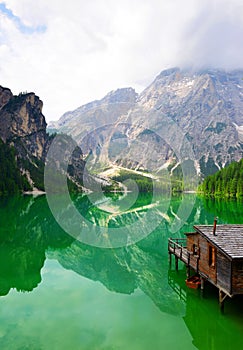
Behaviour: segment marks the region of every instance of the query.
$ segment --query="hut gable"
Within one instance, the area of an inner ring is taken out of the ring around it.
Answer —
[[[202,236],[206,238],[211,244],[219,249],[223,254],[228,256],[231,260],[234,259],[243,258],[243,225],[218,225],[214,236],[212,226],[208,225],[200,225],[198,226],[194,226],[195,230]]]

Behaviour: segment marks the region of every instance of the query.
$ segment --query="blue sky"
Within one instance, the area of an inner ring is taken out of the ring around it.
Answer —
[[[163,70],[174,66],[198,68],[213,67],[230,69],[243,67],[243,4],[242,0],[116,0],[70,0],[65,2],[58,0],[5,0],[0,3],[0,85],[8,87],[17,94],[21,91],[34,91],[44,102],[43,112],[48,121],[58,119],[64,113],[92,100],[101,98],[110,91],[118,88],[131,86],[140,92]]]
[[[11,9],[7,8],[5,4],[6,3],[0,3],[0,12],[2,12],[2,14],[7,16],[16,26],[20,31],[21,33],[26,34],[30,34],[30,35],[36,32],[38,33],[42,33],[45,32],[46,28],[46,26],[41,26],[33,27],[25,25],[18,16],[14,15]]]

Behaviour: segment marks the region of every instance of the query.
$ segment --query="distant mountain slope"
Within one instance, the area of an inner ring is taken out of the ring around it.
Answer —
[[[76,109],[76,110],[65,113],[57,122],[51,122],[48,126],[48,130],[55,129],[64,133],[71,134],[76,140],[81,142],[83,137],[85,137],[87,133],[103,126],[115,123],[121,115],[125,114],[135,105],[138,94],[131,88],[123,88],[112,91],[100,100],[93,101]]]
[[[171,172],[175,171],[183,160],[192,159],[196,171],[203,176],[213,173],[233,161],[241,159],[243,154],[243,70],[228,72],[221,70],[206,70],[197,72],[185,71],[176,68],[164,71],[158,75],[152,84],[137,97],[132,89],[127,89],[134,97],[129,100],[122,109],[118,98],[115,104],[107,99],[97,101],[81,107],[73,112],[66,113],[55,125],[58,130],[70,133],[80,144],[85,153],[91,154],[90,161],[105,164],[113,163],[135,169],[142,169],[155,172],[167,167]],[[109,120],[114,126],[105,126]],[[187,140],[187,151],[183,149]]]

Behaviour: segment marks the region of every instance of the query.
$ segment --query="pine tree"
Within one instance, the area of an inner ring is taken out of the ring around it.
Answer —
[[[200,184],[199,190],[203,192],[205,195],[236,198],[243,198],[243,158],[238,162],[233,162],[228,166],[214,174],[207,177],[201,185]]]

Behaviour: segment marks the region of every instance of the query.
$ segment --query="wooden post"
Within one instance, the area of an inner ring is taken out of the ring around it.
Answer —
[[[171,252],[169,252],[169,265],[171,269],[171,263],[172,259],[171,256]]]
[[[202,276],[200,276],[201,284],[201,296],[203,297],[204,296],[204,292],[205,280]]]
[[[219,303],[221,312],[224,312],[224,302],[227,296],[227,294],[223,292],[223,291],[219,289]]]
[[[177,272],[178,270],[178,258],[179,257],[175,256],[175,266]]]
[[[199,270],[199,256],[197,256],[197,262],[196,271],[198,274]]]
[[[188,264],[186,268],[186,273],[188,279],[190,276],[190,267]]]

